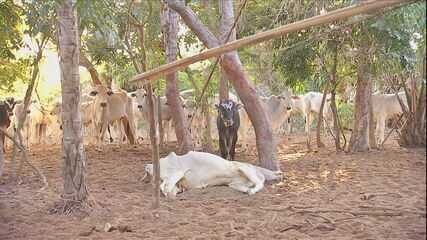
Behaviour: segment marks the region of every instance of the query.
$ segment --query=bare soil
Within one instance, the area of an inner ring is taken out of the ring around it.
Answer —
[[[40,192],[41,183],[28,167],[24,169],[23,183],[17,184],[11,180],[10,162],[6,161],[6,175],[0,179],[0,239],[155,239],[426,239],[426,149],[401,149],[391,138],[384,150],[355,154],[336,153],[330,141],[327,148],[314,152],[307,152],[302,136],[292,136],[286,144],[280,144],[278,158],[286,177],[283,181],[269,185],[260,193],[250,196],[232,190],[226,187],[218,187],[189,191],[179,195],[175,200],[161,199],[161,209],[151,211],[152,185],[142,180],[144,164],[151,162],[151,151],[148,145],[131,146],[123,145],[106,145],[101,153],[92,147],[86,146],[88,186],[92,196],[99,205],[67,216],[52,212],[60,197],[62,187],[60,146],[32,146],[30,153],[31,161],[45,173],[49,183],[48,189]],[[256,156],[246,152],[238,152],[237,159],[255,163]],[[109,233],[103,230],[109,225],[114,226]],[[165,150],[162,155],[169,153]]]

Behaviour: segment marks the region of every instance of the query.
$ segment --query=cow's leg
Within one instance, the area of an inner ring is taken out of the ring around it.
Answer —
[[[231,160],[234,160],[235,152],[235,148],[238,138],[237,130],[236,130],[233,135],[232,144],[231,142],[230,150],[230,154]]]
[[[291,133],[291,118],[289,117],[287,118],[286,133],[289,134]]]
[[[1,135],[1,141],[3,153],[5,153],[5,135],[2,133],[0,133]]]
[[[227,152],[226,143],[225,136],[221,136],[221,135],[220,133],[219,140],[219,148],[220,146],[221,157],[225,159],[227,158]]]
[[[377,142],[378,144],[382,144],[384,140],[385,128],[386,118],[381,116],[377,119],[376,130]]]
[[[248,185],[247,180],[246,180],[241,177],[240,177],[233,179],[233,180],[228,186],[233,189],[244,193],[249,193],[250,189]]]
[[[257,172],[255,168],[254,167],[247,164],[241,163],[243,164],[239,164],[239,171],[240,171],[245,175],[248,180],[254,184],[254,186],[253,187],[249,189],[248,194],[253,194],[259,191],[264,187],[264,183],[265,179],[263,175],[257,174]]]
[[[311,144],[310,145],[311,138],[310,134],[311,118],[311,113],[309,110],[306,114],[305,121],[305,129],[307,140],[306,139],[308,148],[310,148]]]
[[[108,128],[109,130],[109,124],[107,123],[102,123],[100,131],[99,140],[102,144],[103,143],[105,135],[105,133],[107,130]]]
[[[184,169],[182,170],[177,170],[173,172],[171,176],[168,176],[168,178],[163,180],[163,182],[160,188],[166,197],[175,197],[178,191],[178,189],[176,185],[185,175],[188,170],[189,169]]]
[[[47,144],[47,124],[42,124],[42,142],[43,144]]]

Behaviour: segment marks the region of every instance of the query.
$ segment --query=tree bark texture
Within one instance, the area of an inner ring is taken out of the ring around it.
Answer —
[[[193,149],[193,145],[186,117],[179,96],[177,85],[177,72],[166,74],[166,93],[167,101],[170,107],[175,128],[174,127],[178,145],[178,154],[184,154]],[[178,24],[178,15],[172,8],[171,10],[166,4],[163,10],[163,28],[164,40],[166,48],[166,61],[167,63],[175,61],[177,58],[177,46]]]
[[[238,56],[236,52],[230,52],[223,55],[220,63],[237,93],[242,101],[255,130],[259,160],[262,167],[272,170],[278,170],[278,166],[275,155],[276,149],[269,118],[262,106],[259,98],[254,87],[250,82],[249,78],[245,72]],[[168,3],[171,8],[178,12],[178,13],[186,24],[197,36],[202,43],[208,48],[218,47],[220,44],[219,40],[203,25],[192,10],[184,5],[184,2],[180,1],[168,0]]]
[[[362,51],[357,70],[357,83],[355,104],[354,119],[354,124],[352,133],[349,144],[349,152],[361,152],[370,150],[369,141],[369,108],[369,104],[371,96],[371,81],[368,60],[367,51]]]
[[[425,76],[425,72],[422,73],[424,79],[421,82],[421,87],[417,87],[415,76],[411,76],[410,83],[410,90],[405,86],[403,81],[402,85],[404,86],[409,107],[404,113],[406,119],[406,123],[403,127],[400,134],[398,141],[399,145],[406,147],[425,147],[426,143],[426,91]]]
[[[88,193],[86,185],[85,174],[86,167],[85,160],[85,154],[83,141],[81,115],[80,112],[80,89],[79,66],[79,38],[77,23],[77,16],[75,8],[76,0],[64,0],[61,5],[57,10],[58,20],[58,35],[61,77],[62,99],[62,115],[63,137],[62,142],[64,163],[63,167],[64,187],[64,198],[79,201],[83,201],[87,199]]]

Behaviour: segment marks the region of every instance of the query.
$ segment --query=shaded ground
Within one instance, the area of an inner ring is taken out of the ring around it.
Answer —
[[[279,160],[287,178],[282,182],[267,186],[263,191],[253,196],[248,196],[224,187],[190,191],[182,194],[175,201],[167,201],[162,197],[161,209],[155,213],[150,210],[151,198],[151,184],[141,181],[143,165],[149,162],[151,151],[148,146],[133,147],[129,146],[108,145],[102,153],[87,147],[88,185],[91,193],[101,206],[92,210],[88,216],[83,214],[68,216],[49,213],[59,197],[62,187],[60,146],[33,147],[30,155],[32,162],[46,174],[50,185],[47,190],[38,193],[41,183],[26,169],[22,185],[14,185],[9,179],[9,174],[0,179],[0,239],[193,239],[426,239],[426,149],[405,149],[388,144],[385,151],[376,151],[360,154],[336,154],[331,146],[316,153],[307,153],[301,137],[293,137],[286,146],[279,146]],[[110,232],[98,231],[103,229],[106,223],[116,226],[126,226],[131,232],[114,231]],[[238,160],[254,162],[256,156],[238,152]],[[9,170],[8,161],[5,170]]]

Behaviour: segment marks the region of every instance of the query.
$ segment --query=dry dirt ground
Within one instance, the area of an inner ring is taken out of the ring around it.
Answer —
[[[162,198],[160,210],[154,212],[150,209],[152,197],[151,184],[141,180],[144,164],[150,162],[150,146],[107,145],[101,153],[87,146],[87,181],[91,195],[99,203],[86,214],[81,212],[67,216],[51,213],[62,192],[61,164],[61,146],[33,146],[30,153],[31,161],[46,174],[49,184],[48,190],[38,191],[41,186],[40,181],[26,167],[22,184],[16,185],[10,179],[10,164],[6,161],[6,175],[0,179],[0,239],[62,239],[271,239],[426,239],[426,149],[402,149],[391,141],[384,150],[358,154],[336,154],[330,142],[327,148],[316,152],[307,152],[301,137],[290,137],[288,144],[280,144],[278,157],[282,168],[286,175],[284,181],[267,186],[262,192],[251,196],[236,192],[226,187],[218,187],[185,192],[172,202]],[[255,162],[256,156],[239,151],[238,160]],[[104,227],[110,225],[121,229],[108,232],[104,232]]]

